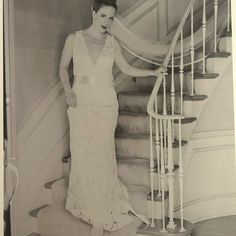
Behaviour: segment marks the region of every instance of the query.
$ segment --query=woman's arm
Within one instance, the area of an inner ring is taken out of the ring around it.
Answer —
[[[63,85],[66,97],[66,101],[69,106],[76,106],[76,97],[73,91],[72,90],[69,80],[69,76],[68,71],[70,62],[72,58],[73,52],[73,48],[75,39],[75,35],[74,34],[70,34],[66,39],[65,44],[63,49],[59,67],[59,74],[62,84]]]
[[[114,38],[115,50],[116,48],[115,57],[115,62],[116,64],[123,73],[128,75],[131,76],[137,77],[148,76],[157,76],[162,73],[164,72],[163,68],[161,67],[155,70],[151,70],[145,69],[136,68],[128,64],[122,53],[120,44]]]

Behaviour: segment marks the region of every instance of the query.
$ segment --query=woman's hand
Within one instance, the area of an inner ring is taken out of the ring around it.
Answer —
[[[72,107],[76,107],[77,105],[77,99],[75,94],[72,90],[70,91],[65,94],[66,98],[66,103],[70,106]]]
[[[159,75],[163,74],[164,76],[165,72],[165,69],[163,67],[159,67],[159,68],[153,71],[153,75],[158,77]]]

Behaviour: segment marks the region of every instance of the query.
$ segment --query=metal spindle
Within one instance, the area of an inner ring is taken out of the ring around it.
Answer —
[[[174,221],[174,173],[173,154],[172,143],[171,124],[171,120],[169,119],[167,123],[168,123],[168,173],[168,177],[169,203],[169,221],[167,227],[169,229],[175,229],[176,225]]]
[[[175,87],[174,72],[174,52],[172,52],[172,57],[171,64],[172,68],[171,75],[171,114],[174,115],[175,103]]]
[[[160,197],[161,197],[161,191],[160,187],[161,189],[160,170],[160,146],[159,133],[158,120],[159,119],[155,118],[156,124],[156,133],[155,138],[156,152],[157,156],[156,154],[157,160],[157,173],[158,177],[157,175],[158,181],[158,192],[157,196]],[[158,112],[157,103],[157,96],[155,96],[155,110],[156,114]]]
[[[161,119],[160,122],[160,136],[161,146],[160,144],[161,150],[161,184],[162,200],[162,227],[161,232],[167,233],[166,227],[165,218],[165,170],[164,155],[163,138],[163,124]]]
[[[230,32],[230,16],[231,16],[230,12],[231,4],[231,0],[228,0],[228,6],[227,19],[227,32]]]
[[[205,46],[206,40],[206,0],[203,0],[203,13],[202,24],[203,40],[203,65],[202,74],[205,74],[206,72],[206,63],[205,59],[206,51],[206,44]]]
[[[218,14],[218,4],[219,4],[218,0],[214,0],[214,7],[215,23],[214,38],[214,51],[216,54],[217,50],[217,30]]]
[[[164,75],[163,80],[163,115],[167,115],[167,104],[166,99],[167,101],[166,96],[166,78]],[[166,120],[164,120],[163,123],[164,129],[163,127],[164,133],[164,157],[165,165],[167,165],[167,139]]]
[[[151,198],[152,212],[151,227],[155,228],[154,217],[154,171],[155,171],[153,152],[153,144],[152,127],[152,118],[150,115],[150,173],[151,189]]]
[[[191,13],[191,96],[195,95],[194,94],[194,59],[195,55],[194,38],[194,13],[193,8],[192,6]]]
[[[183,225],[183,168],[182,151],[182,144],[181,146],[182,140],[181,125],[181,121],[179,118],[179,125],[178,123],[179,129],[179,178],[180,194],[180,217],[181,223],[180,230],[178,231],[183,232],[185,231],[185,229]]]
[[[183,113],[183,86],[184,70],[183,55],[183,28],[181,31],[180,41],[181,39],[181,52],[180,67],[179,75],[180,77],[180,102],[181,116]]]

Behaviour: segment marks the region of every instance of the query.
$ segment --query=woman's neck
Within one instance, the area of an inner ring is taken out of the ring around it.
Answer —
[[[104,39],[106,35],[106,32],[103,33],[98,31],[94,25],[91,25],[90,27],[86,29],[87,33],[94,37],[98,39]]]

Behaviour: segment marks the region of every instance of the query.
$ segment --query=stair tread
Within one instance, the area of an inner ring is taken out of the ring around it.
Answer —
[[[47,207],[49,205],[46,204],[44,205],[43,205],[29,212],[29,215],[32,217],[37,217],[38,214],[42,209]]]
[[[138,229],[138,233],[146,235],[160,236],[164,236],[168,235],[173,236],[186,236],[190,235],[194,228],[194,225],[190,222],[186,220],[184,220],[184,227],[186,231],[182,232],[179,232],[180,226],[180,219],[176,218],[174,218],[174,222],[176,223],[176,227],[174,230],[168,229],[167,228],[168,233],[166,232],[161,232],[162,226],[162,220],[155,220],[155,226],[153,229],[150,225],[142,224]],[[168,218],[166,218],[166,226],[168,222]]]
[[[81,233],[80,234],[86,236],[90,235],[91,228],[90,224],[87,223],[83,221],[78,218],[72,216],[64,207],[65,206],[57,205],[51,205],[44,209],[43,209],[39,216],[38,223],[40,232],[40,234],[42,230],[43,235],[55,235],[59,236],[70,235],[77,235],[79,231]],[[135,217],[134,216],[134,220],[129,224],[118,231],[114,234],[123,235],[134,235],[133,232],[137,230],[137,229],[141,224],[140,220]],[[105,235],[113,235],[113,233],[107,233],[106,231]]]
[[[59,180],[65,178],[63,177],[56,179],[46,183],[45,186],[46,189],[51,189],[52,185]]]
[[[198,72],[196,73],[195,74],[194,80],[195,79],[214,79],[218,77],[220,75],[217,73],[207,73],[203,74],[199,72]]]
[[[209,96],[205,95],[185,95],[183,98],[184,101],[200,101],[204,100]]]
[[[186,124],[191,123],[197,120],[197,118],[195,117],[188,117],[181,119],[181,124]],[[179,123],[179,120],[174,120],[174,123],[177,124]]]
[[[26,236],[42,236],[40,234],[36,233],[31,233]]]
[[[216,53],[211,53],[208,58],[225,58],[230,56],[231,54],[232,53],[224,52],[214,52]]]
[[[142,111],[136,112],[125,110],[119,110],[119,116],[133,116],[131,117],[143,116],[144,117],[149,116],[147,112],[140,112]]]
[[[155,190],[153,191],[154,195],[154,201],[156,201],[161,202],[162,200],[162,196],[158,196],[159,191],[157,190]],[[164,191],[164,198],[165,200],[168,199],[169,193],[168,191]],[[147,196],[146,200],[147,199],[149,201],[151,201],[151,191]]]

